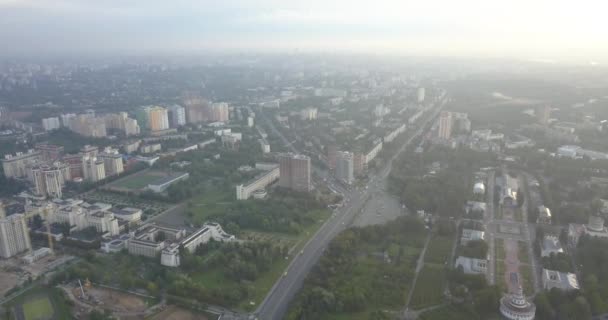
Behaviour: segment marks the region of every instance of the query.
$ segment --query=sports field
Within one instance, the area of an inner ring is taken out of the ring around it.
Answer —
[[[54,309],[49,299],[46,295],[44,296],[38,296],[28,301],[23,304],[23,309],[25,320],[33,320],[52,319],[54,314]]]
[[[132,175],[116,181],[112,183],[112,187],[123,189],[138,190],[145,188],[149,184],[159,180],[164,176],[164,173],[150,170]]]

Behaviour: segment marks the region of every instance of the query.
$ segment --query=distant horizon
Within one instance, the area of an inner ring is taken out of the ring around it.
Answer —
[[[296,1],[262,0],[258,1],[228,0],[218,3],[209,1],[179,0],[168,3],[156,0],[110,1],[96,2],[73,0],[0,0],[0,41],[5,46],[0,56],[123,55],[167,55],[199,54],[207,52],[321,52],[389,54],[440,57],[503,58],[530,60],[581,61],[605,63],[608,56],[608,24],[604,23],[605,3],[589,0],[573,3],[542,0],[535,1],[515,0],[510,2],[469,0],[458,1],[434,0],[413,2],[388,0],[368,1],[322,0]]]

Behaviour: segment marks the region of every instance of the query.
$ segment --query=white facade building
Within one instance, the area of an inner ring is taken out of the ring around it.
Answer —
[[[170,123],[172,127],[178,127],[186,124],[186,115],[185,108],[179,105],[173,105],[168,108],[168,109],[170,116]]]
[[[31,250],[31,244],[26,220],[24,214],[14,214],[7,217],[0,219],[0,257],[5,258],[9,258],[27,250]]]
[[[49,117],[51,118],[46,118],[42,119],[42,125],[45,131],[49,131],[53,130],[58,129],[61,127],[61,123],[58,117]]]
[[[279,179],[280,175],[280,169],[278,165],[275,165],[275,167],[266,172],[261,174],[245,184],[241,184],[236,186],[236,200],[247,200],[256,190],[260,190],[264,189],[269,185]]]

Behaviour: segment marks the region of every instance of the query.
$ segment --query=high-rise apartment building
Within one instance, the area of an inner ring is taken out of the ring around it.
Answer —
[[[328,166],[331,169],[335,169],[336,165],[337,157],[337,153],[338,151],[336,146],[334,145],[330,145],[326,147],[327,156]]]
[[[551,107],[546,105],[540,107],[536,109],[536,114],[538,122],[543,125],[547,125],[549,122],[550,117],[551,113]]]
[[[83,156],[80,154],[68,154],[63,156],[62,160],[68,167],[70,172],[70,176],[72,179],[77,178],[82,178],[83,176],[83,162],[82,164]]]
[[[425,88],[423,87],[419,87],[417,91],[417,99],[418,103],[420,103],[424,102],[425,98]]]
[[[178,127],[182,126],[186,124],[186,115],[185,108],[179,105],[173,105],[168,108],[171,128],[172,127]]]
[[[111,176],[120,174],[124,171],[122,155],[115,149],[108,147],[104,149],[104,152],[98,154],[98,159],[102,160],[104,164],[105,174],[107,176]]]
[[[5,155],[2,160],[2,164],[5,177],[10,178],[22,178],[27,176],[29,167],[41,161],[41,152],[32,150],[29,150],[27,153],[18,152],[14,155]]]
[[[353,158],[353,167],[354,175],[359,176],[363,174],[365,170],[366,166],[366,155],[361,152],[355,152]]]
[[[95,146],[88,145],[84,145],[80,150],[82,157],[97,157],[97,156],[99,152],[99,148]]]
[[[60,159],[64,151],[64,147],[62,146],[43,143],[39,144],[35,144],[35,150],[39,151],[41,154],[41,159],[42,161],[51,162],[56,161]]]
[[[76,114],[72,113],[67,113],[69,114],[62,114],[60,115],[61,125],[64,127],[69,127],[72,120],[72,119],[76,118]]]
[[[165,108],[158,106],[154,106],[152,107],[148,107],[147,111],[148,115],[149,123],[148,123],[150,131],[160,131],[169,129],[169,123],[168,112]]]
[[[83,178],[88,181],[95,182],[105,179],[106,175],[105,170],[105,164],[103,160],[93,157],[83,156]]]
[[[61,198],[62,194],[62,190],[66,181],[71,179],[69,166],[59,162],[57,162],[50,165],[45,164],[32,167],[30,175],[34,186],[34,193],[39,196],[47,196],[55,198]]]
[[[168,110],[162,107],[158,106],[144,106],[137,109],[135,113],[136,118],[141,128],[151,131],[160,131],[169,129],[169,123]]]
[[[309,107],[302,110],[301,111],[301,116],[302,120],[315,120],[317,117],[318,109],[316,108]]]
[[[451,138],[453,121],[452,120],[452,115],[450,112],[446,111],[442,111],[439,118],[439,122],[438,135],[439,138],[444,140],[448,140]]]
[[[71,130],[83,136],[92,137],[106,137],[107,133],[105,120],[102,118],[95,118],[94,114],[88,113],[84,114],[80,114],[75,116],[64,117],[65,115],[62,116],[62,120],[68,121],[66,126]]]
[[[188,123],[199,123],[203,122],[208,121],[209,115],[209,102],[205,99],[192,95],[187,95],[183,100],[183,104],[185,108],[186,115],[186,119]]]
[[[14,214],[0,219],[0,257],[9,258],[28,250],[31,250],[31,244],[26,220],[24,214]]]
[[[346,184],[352,184],[354,180],[354,155],[350,152],[345,152],[341,151],[337,153],[336,168],[336,176],[338,179]]]
[[[229,108],[227,103],[223,102],[218,102],[220,103],[215,103],[211,104],[210,108],[209,117],[209,121],[220,122],[225,122],[229,120]]]
[[[122,112],[114,114],[109,114],[104,117],[107,130],[108,129],[113,129],[118,130],[122,132],[127,136],[138,135],[140,132],[140,128],[138,123],[136,119],[129,118],[127,112]]]
[[[279,161],[280,171],[279,186],[301,192],[308,192],[312,189],[311,180],[311,168],[310,159],[308,156],[290,153],[280,155]]]
[[[49,117],[51,118],[46,118],[42,119],[42,125],[45,131],[49,131],[53,130],[58,129],[62,126],[58,117]]]

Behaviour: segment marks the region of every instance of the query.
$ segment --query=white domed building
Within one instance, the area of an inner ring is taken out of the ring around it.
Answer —
[[[505,295],[500,301],[500,312],[505,319],[512,320],[533,320],[535,316],[536,307],[534,303],[528,301],[524,295],[521,286],[517,293]]]
[[[474,194],[481,195],[485,194],[485,186],[483,182],[477,182],[476,184],[475,182],[474,188],[473,190]]]

